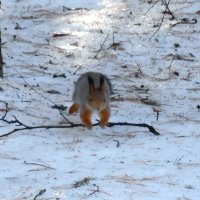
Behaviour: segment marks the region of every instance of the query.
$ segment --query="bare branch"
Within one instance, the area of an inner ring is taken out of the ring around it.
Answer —
[[[24,126],[21,128],[17,128],[7,133],[0,135],[0,138],[6,137],[12,134],[13,133],[25,130],[40,129],[62,129],[71,128],[80,127],[84,127],[84,125],[82,124],[76,124],[60,125],[51,125],[33,126],[28,126],[20,122],[18,121],[20,120],[15,120],[16,124],[19,125]],[[152,133],[155,135],[160,135],[159,132],[156,131],[154,127],[144,123],[142,124],[131,123],[125,122],[109,122],[107,125],[107,127],[120,126],[131,126],[142,127],[146,128]],[[99,123],[96,123],[92,125],[95,126],[99,126]]]
[[[159,132],[156,131],[154,127],[149,125],[145,123],[140,124],[136,123],[121,122],[110,122],[106,125],[109,127],[116,126],[131,126],[142,127],[146,128],[152,133],[155,135],[160,135]],[[98,125],[100,124],[95,124]]]
[[[12,134],[13,133],[25,130],[40,129],[58,129],[63,128],[61,129],[80,127],[84,127],[84,125],[82,124],[75,124],[67,120],[68,124],[66,125],[48,125],[30,126],[25,124],[18,120],[17,117],[13,116],[13,118],[16,120],[6,120],[5,118],[8,112],[8,103],[4,102],[3,102],[5,105],[6,106],[5,113],[1,119],[0,120],[8,124],[14,124],[16,127],[21,126],[18,128],[16,128],[9,132],[4,134],[0,135],[0,138],[6,137]],[[155,135],[160,135],[159,132],[156,131],[154,127],[144,123],[142,124],[133,123],[123,122],[110,122],[105,126],[109,127],[118,126],[134,126],[147,128],[149,131]],[[100,122],[93,124],[93,126],[97,126],[101,125],[98,123]],[[63,115],[62,112],[61,114]]]

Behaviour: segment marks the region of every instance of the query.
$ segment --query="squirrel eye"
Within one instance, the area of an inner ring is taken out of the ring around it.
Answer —
[[[104,100],[104,104],[106,102],[105,98]]]
[[[93,101],[91,97],[90,100],[91,103]]]

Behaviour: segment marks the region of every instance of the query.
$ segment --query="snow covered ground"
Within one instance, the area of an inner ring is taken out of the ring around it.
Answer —
[[[60,200],[74,199],[155,200],[200,200],[200,113],[198,108],[200,104],[200,33],[199,16],[198,12],[200,8],[198,0],[182,1],[171,0],[169,7],[177,19],[170,20],[171,15],[165,15],[160,29],[156,32],[161,21],[165,7],[160,1],[150,10],[155,1],[129,0],[81,0],[77,1],[67,0],[34,0],[30,1],[22,0],[14,0],[10,1],[2,0],[0,9],[2,38],[2,51],[5,64],[4,69],[5,76],[0,82],[0,117],[4,117],[6,105],[2,102],[7,102],[9,111],[5,120],[14,120],[15,116],[19,121],[29,126],[52,125],[59,125],[64,119],[56,108],[52,108],[55,104],[70,107],[74,83],[81,74],[87,71],[99,71],[105,73],[111,80],[115,91],[111,105],[112,115],[110,121],[117,122],[148,123],[160,132],[160,136],[155,136],[143,127],[117,126],[102,129],[97,125],[90,131],[83,127],[79,127],[68,129],[37,129],[15,132],[8,136],[0,138],[0,200],[23,200],[27,199]],[[0,120],[0,136],[19,127]],[[80,123],[78,114],[68,117],[67,110],[63,113],[71,122]],[[184,18],[188,20],[186,24],[174,24]],[[94,123],[98,117],[94,116]],[[37,196],[44,189],[44,193]]]

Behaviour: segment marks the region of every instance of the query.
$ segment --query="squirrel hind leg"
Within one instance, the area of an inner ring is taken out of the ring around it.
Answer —
[[[110,111],[107,109],[105,109],[99,112],[100,120],[100,125],[103,129],[105,126],[108,122],[110,115]]]
[[[75,103],[69,108],[69,114],[73,114],[73,113],[77,112],[80,106],[79,104]]]
[[[87,110],[82,111],[80,113],[80,117],[83,123],[88,129],[92,129],[91,116],[92,115],[91,111]]]

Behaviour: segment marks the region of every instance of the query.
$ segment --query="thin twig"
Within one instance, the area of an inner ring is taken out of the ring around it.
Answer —
[[[70,121],[66,118],[66,117],[62,112],[60,109],[58,109],[60,114],[67,122],[67,123],[72,124],[74,123]]]
[[[150,38],[149,40],[151,40],[160,29],[164,19],[165,13],[163,13],[163,15],[158,27],[151,37]]]
[[[104,45],[108,38],[109,34],[107,34],[106,38],[104,40],[103,44],[100,45],[100,49],[98,50],[96,56],[95,54],[94,59],[97,59],[98,57],[99,52],[100,53],[104,46]]]
[[[133,123],[123,122],[110,122],[106,125],[109,127],[118,126],[131,126],[142,127],[146,128],[152,133],[155,135],[160,135],[160,133],[156,131],[154,127],[144,123],[142,124]],[[100,124],[96,124],[94,125],[98,125]]]
[[[161,20],[159,24],[157,29],[156,30],[150,38],[149,40],[151,40],[160,29],[162,24],[164,20],[165,15],[167,12],[166,13],[167,9],[169,13],[174,17],[172,13],[169,9],[169,6],[170,0],[167,1],[169,2],[167,2],[164,0],[161,1],[164,3],[165,7],[165,12],[164,10],[163,15]]]
[[[3,78],[4,72],[3,74],[3,69],[4,65],[2,53],[1,48],[2,48],[1,37],[1,29],[0,31],[0,78]]]
[[[90,196],[97,192],[99,192],[99,186],[95,184],[92,185],[96,187],[96,189],[92,192],[87,196]]]
[[[146,15],[157,3],[161,0],[157,0],[146,12],[144,15]]]
[[[63,11],[67,11],[65,10],[70,11],[89,11],[89,9],[80,7],[76,8],[72,8],[63,6]]]
[[[171,15],[174,20],[175,18],[175,17],[169,8],[169,6],[170,0],[167,2],[165,1],[167,0],[161,0],[165,6],[166,8],[164,12],[166,12]]]
[[[106,50],[110,49],[110,48],[115,50],[119,49],[120,46],[121,48],[122,43],[120,42],[115,42],[115,33],[117,32],[113,32],[113,36],[112,40],[113,38],[112,44],[105,49]]]
[[[28,162],[24,161],[24,164],[29,165],[35,165],[47,168],[49,169],[56,170],[55,168],[51,167],[41,164],[30,162]]]
[[[73,76],[74,75],[80,70],[82,66],[81,65],[75,70],[77,71],[73,72]]]
[[[45,99],[52,103],[53,105],[54,103],[54,105],[61,115],[69,124],[74,124],[72,122],[68,120],[64,114],[62,112],[60,108],[59,110],[59,106],[50,99],[48,98],[44,95],[39,92],[33,87],[27,83],[25,79],[23,80],[25,81],[27,86],[35,92],[41,96]]]

